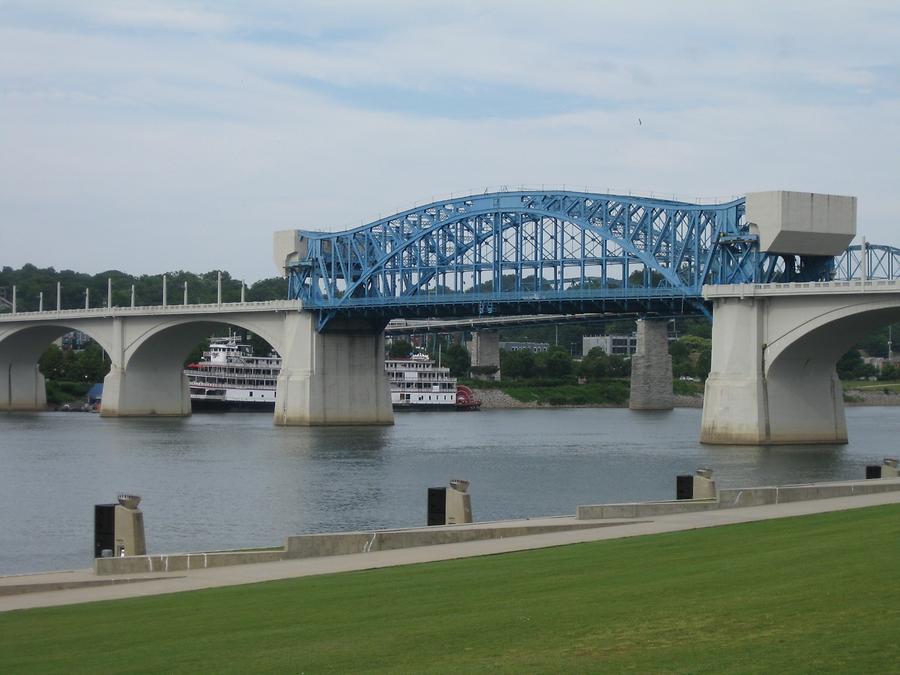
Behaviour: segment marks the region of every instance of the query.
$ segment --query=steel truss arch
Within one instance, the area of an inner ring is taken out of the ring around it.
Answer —
[[[289,269],[291,298],[300,298],[303,308],[318,311],[320,330],[336,317],[382,320],[395,317],[609,311],[676,313],[699,311],[704,284],[821,280],[859,275],[860,255],[851,249],[836,259],[772,255],[760,251],[758,238],[744,222],[744,197],[722,204],[697,204],[643,197],[568,191],[511,191],[470,195],[426,204],[344,232],[299,231],[301,256]],[[900,257],[893,248],[869,246],[865,258],[869,269],[900,277]]]
[[[412,209],[344,233],[300,232],[307,254],[291,270],[291,295],[301,299],[305,308],[322,310],[325,321],[339,313],[403,313],[420,304],[452,311],[458,305],[470,314],[475,303],[479,313],[493,313],[495,303],[516,314],[515,305],[566,304],[588,305],[602,299],[621,302],[696,299],[711,270],[734,264],[725,257],[716,265],[718,238],[723,233],[739,238],[742,234],[743,199],[719,205],[705,205],[646,198],[576,192],[520,192],[476,194]]]

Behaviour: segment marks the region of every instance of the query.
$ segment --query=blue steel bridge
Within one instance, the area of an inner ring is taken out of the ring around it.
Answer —
[[[289,297],[301,299],[304,308],[317,311],[320,331],[336,318],[364,319],[375,324],[396,317],[474,316],[555,313],[614,312],[671,315],[704,312],[701,290],[705,284],[730,284],[867,279],[893,279],[900,276],[900,249],[869,244],[863,256],[859,246],[852,246],[838,257],[774,255],[760,251],[755,227],[745,221],[745,198],[719,204],[698,204],[652,198],[564,191],[516,191],[475,194],[424,205],[342,232],[300,231],[300,253],[289,269]]]

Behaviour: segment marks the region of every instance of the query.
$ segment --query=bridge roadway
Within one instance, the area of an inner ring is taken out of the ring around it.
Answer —
[[[541,325],[576,322],[601,322],[639,318],[639,314],[601,313],[579,313],[577,314],[551,314],[496,316],[480,316],[468,318],[424,319],[394,319],[388,322],[384,332],[388,335],[419,334],[427,333],[493,329],[504,327],[527,325]]]

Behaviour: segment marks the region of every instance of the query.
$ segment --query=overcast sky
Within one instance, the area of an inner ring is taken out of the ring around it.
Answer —
[[[271,232],[289,228],[341,230],[449,193],[502,185],[564,185],[691,198],[728,197],[762,189],[790,189],[858,195],[860,232],[871,241],[900,244],[900,5],[895,2],[538,2],[195,2],[58,2],[0,0],[0,265],[36,264],[96,273],[113,268],[133,273],[222,269],[251,281],[273,275]]]

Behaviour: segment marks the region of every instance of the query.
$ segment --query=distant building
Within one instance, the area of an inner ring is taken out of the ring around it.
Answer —
[[[887,358],[881,357],[862,357],[862,362],[873,367],[874,367],[876,371],[881,372],[885,363],[891,363]]]
[[[635,333],[630,335],[612,335],[586,336],[582,338],[582,354],[586,355],[594,348],[599,348],[605,353],[609,355],[630,356],[635,353],[637,345],[637,338]]]
[[[77,351],[85,348],[92,340],[88,335],[79,331],[71,331],[63,335],[54,342],[64,350],[73,350]]]
[[[502,341],[498,344],[500,349],[508,352],[515,351],[531,351],[535,353],[549,352],[549,343],[541,342],[529,342],[507,341]]]

